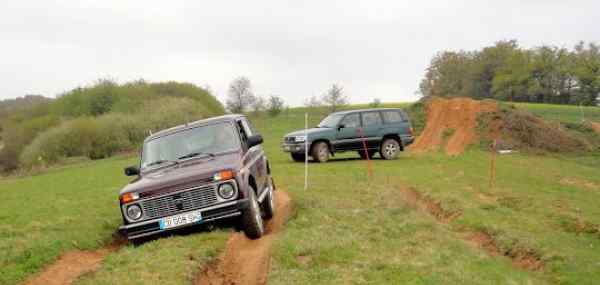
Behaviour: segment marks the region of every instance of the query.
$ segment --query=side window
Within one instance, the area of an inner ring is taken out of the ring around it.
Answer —
[[[385,123],[399,123],[403,121],[404,121],[404,119],[400,111],[393,111],[389,110],[391,111],[382,111],[383,118]]]
[[[355,114],[350,114],[345,116],[340,123],[341,124],[345,126],[343,127],[350,128],[355,128],[360,127],[361,123],[360,121],[360,117],[359,113],[353,113]]]
[[[243,125],[245,130],[248,135],[248,136],[252,136],[258,134],[258,133],[254,127],[251,123],[251,122],[246,119],[243,119],[242,122]]]
[[[362,113],[363,126],[365,127],[381,125],[382,124],[381,117],[379,112],[366,112]]]
[[[248,136],[248,135],[244,128],[243,124],[241,120],[237,120],[239,121],[236,121],[238,132],[239,130],[240,137],[243,144],[247,144]]]

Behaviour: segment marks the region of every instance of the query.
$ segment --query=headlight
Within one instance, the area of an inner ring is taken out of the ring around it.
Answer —
[[[225,199],[229,199],[233,198],[236,193],[236,189],[234,187],[231,183],[223,183],[225,184],[221,184],[218,188],[218,193],[221,198]]]
[[[135,204],[127,207],[126,213],[129,218],[133,220],[136,220],[142,217],[142,211],[139,205]]]
[[[295,142],[305,142],[307,137],[305,136],[296,136],[294,139]]]

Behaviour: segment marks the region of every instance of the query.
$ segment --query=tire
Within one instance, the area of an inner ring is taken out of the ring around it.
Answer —
[[[241,219],[242,225],[243,230],[246,236],[251,239],[257,239],[263,236],[264,232],[264,223],[261,214],[261,210],[254,189],[251,188],[248,192],[248,200],[249,204],[247,208],[243,211]]]
[[[305,160],[305,155],[301,153],[291,153],[291,158],[292,156],[293,161],[298,162],[304,162]]]
[[[320,141],[322,142],[318,142],[313,145],[311,151],[311,155],[316,162],[323,163],[328,161],[330,153],[327,143]]]
[[[384,159],[388,160],[395,159],[400,151],[400,145],[397,140],[390,138],[386,138],[382,143],[380,150],[380,156]]]
[[[366,159],[367,157],[364,150],[360,150],[362,151],[358,151],[358,153],[362,159]],[[372,159],[374,156],[376,152],[377,151],[372,151],[370,150],[368,151],[369,159]]]
[[[263,201],[261,206],[263,215],[264,220],[269,220],[274,216],[275,212],[274,190],[272,178],[269,178],[269,191],[266,195]]]

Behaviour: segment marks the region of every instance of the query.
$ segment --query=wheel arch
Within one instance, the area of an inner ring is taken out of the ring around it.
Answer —
[[[400,147],[400,151],[404,151],[404,146],[400,137],[396,134],[387,134],[383,136],[380,145],[380,150],[383,143],[386,139],[393,139],[397,141]]]

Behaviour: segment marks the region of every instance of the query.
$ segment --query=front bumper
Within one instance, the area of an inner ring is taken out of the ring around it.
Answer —
[[[283,143],[281,147],[284,152],[299,153],[305,153],[305,143],[303,142],[301,143]]]
[[[159,221],[163,218],[161,218],[123,225],[119,228],[119,232],[129,239],[133,239],[156,234],[163,232],[201,224],[221,219],[239,216],[242,214],[242,210],[248,207],[248,199],[241,199],[233,201],[227,202],[207,207],[190,210],[191,211],[201,210],[202,220],[197,223],[183,225],[179,227],[167,229],[160,229]]]

